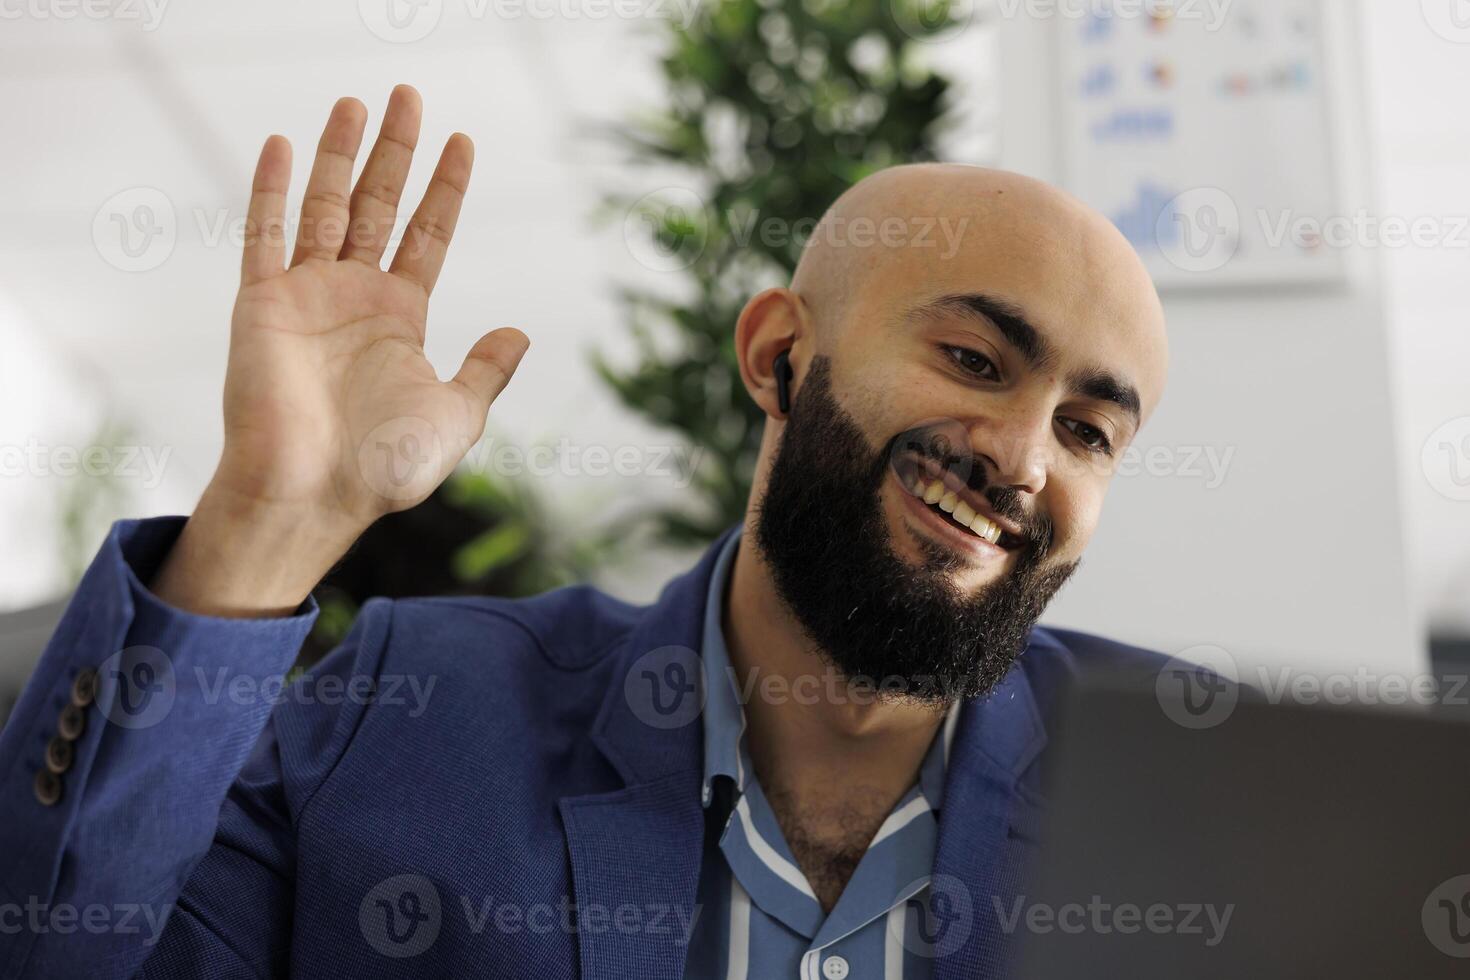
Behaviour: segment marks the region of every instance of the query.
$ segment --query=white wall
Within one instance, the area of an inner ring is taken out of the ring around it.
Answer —
[[[1470,636],[1470,442],[1464,438],[1470,431],[1470,328],[1466,328],[1467,276],[1470,265],[1470,128],[1464,123],[1463,96],[1470,88],[1470,30],[1456,28],[1447,16],[1456,0],[1424,0],[1423,4],[1380,1],[1368,6],[1366,44],[1371,89],[1370,110],[1379,162],[1379,193],[1384,213],[1411,220],[1428,219],[1441,225],[1446,239],[1436,246],[1386,249],[1387,287],[1398,389],[1402,392],[1399,463],[1406,477],[1413,590],[1434,629]],[[1430,439],[1428,464],[1422,457]]]
[[[81,454],[101,423],[102,409],[77,367],[0,292],[0,431],[0,533],[5,559],[0,565],[0,594],[16,607],[36,605],[54,598],[56,585],[68,575],[56,542],[66,490],[74,484],[70,473],[81,471]]]
[[[1424,668],[1425,649],[1405,585],[1404,522],[1396,404],[1380,278],[1374,255],[1353,254],[1351,282],[1343,288],[1173,292],[1165,295],[1171,342],[1171,373],[1166,395],[1137,445],[1168,447],[1181,464],[1186,446],[1234,453],[1220,483],[1184,476],[1116,476],[1098,533],[1077,576],[1058,598],[1047,619],[1175,653],[1203,643],[1223,647],[1247,670],[1266,664],[1316,674],[1363,666],[1378,673],[1414,673]],[[1002,99],[1000,164],[1050,180],[1057,176],[1052,21],[1016,18],[997,21]],[[1335,111],[1346,209],[1375,208],[1360,82],[1362,65],[1353,4],[1334,5]]]

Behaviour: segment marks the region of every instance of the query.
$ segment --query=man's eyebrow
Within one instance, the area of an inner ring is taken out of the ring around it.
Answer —
[[[1023,310],[1011,303],[980,294],[962,294],[943,297],[914,310],[918,319],[956,313],[982,319],[993,323],[1033,370],[1046,370],[1055,365],[1056,352],[1040,331],[1029,322]]]
[[[993,324],[1033,370],[1044,371],[1056,366],[1057,353],[1050,341],[1027,318],[1023,310],[1012,303],[981,294],[972,293],[946,296],[918,308],[913,313],[916,319],[954,313],[981,318]],[[1090,367],[1074,371],[1068,378],[1069,391],[1079,396],[1115,404],[1128,415],[1135,429],[1141,424],[1141,399],[1135,386],[1103,368]]]
[[[1141,400],[1136,388],[1105,369],[1097,368],[1088,368],[1073,373],[1068,380],[1070,389],[1073,393],[1089,399],[1114,403],[1122,409],[1130,418],[1133,428],[1138,429],[1141,423]]]

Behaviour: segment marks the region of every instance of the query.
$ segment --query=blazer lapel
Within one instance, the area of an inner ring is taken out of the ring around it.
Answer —
[[[1027,675],[1019,661],[998,687],[987,696],[970,701],[961,716],[948,763],[931,891],[936,903],[930,935],[934,936],[935,980],[1005,977],[1007,941],[998,909],[1009,913],[1021,883],[1010,840],[1017,782],[1045,745],[1046,735]],[[950,914],[947,923],[938,903],[941,895]],[[943,929],[960,930],[948,942]]]
[[[618,652],[609,691],[594,725],[592,739],[626,784],[617,791],[562,798],[559,805],[567,838],[576,900],[581,972],[584,979],[636,976],[656,980],[681,980],[693,926],[704,836],[704,813],[700,797],[703,744],[702,712],[706,691],[700,651],[704,607],[716,555],[731,530],[714,545],[692,571],[672,581]]]
[[[585,980],[636,977],[681,980],[696,912],[696,887],[700,871],[703,819],[697,770],[691,779],[680,773],[611,793],[562,799],[561,810],[567,836],[574,882],[581,975]]]

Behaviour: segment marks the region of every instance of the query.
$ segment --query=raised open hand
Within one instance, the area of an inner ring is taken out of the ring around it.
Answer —
[[[468,137],[457,133],[448,140],[427,190],[385,272],[381,266],[417,141],[422,113],[420,95],[407,85],[392,92],[380,134],[354,188],[350,180],[368,113],[361,102],[346,97],[333,106],[310,174],[290,265],[286,264],[285,205],[292,148],[283,137],[269,137],[259,158],[249,209],[241,286],[234,309],[224,401],[226,447],[210,490],[256,506],[290,509],[355,535],[384,513],[413,506],[433,492],[483,432],[488,408],[507,383],[530,342],[518,329],[495,330],[478,340],[451,381],[440,381],[423,353],[429,299],[445,259],[470,176],[474,149]]]
[[[318,146],[288,267],[285,204],[291,166],[291,145],[278,135],[268,138],[259,158],[250,201],[240,287],[233,314],[224,398],[225,441],[220,464],[189,520],[149,584],[158,597],[188,611],[227,616],[279,615],[293,610],[373,520],[422,501],[445,479],[483,431],[489,406],[504,388],[530,343],[522,332],[505,327],[477,340],[452,380],[440,381],[423,353],[428,304],[456,224],[472,168],[473,146],[464,134],[452,135],[386,272],[381,268],[421,125],[421,101],[415,89],[401,85],[392,92],[381,132],[354,188],[351,179],[367,116],[361,101],[343,98],[335,105]]]

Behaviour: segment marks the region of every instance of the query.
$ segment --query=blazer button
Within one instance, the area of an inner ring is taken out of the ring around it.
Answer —
[[[62,710],[58,718],[58,731],[61,737],[68,741],[74,741],[80,737],[85,730],[86,716],[82,709],[73,704],[67,704]]]
[[[71,767],[74,757],[73,743],[59,736],[55,736],[50,739],[47,745],[45,756],[47,769],[56,774],[61,774]]]
[[[44,806],[53,806],[61,799],[63,784],[59,776],[47,769],[41,769],[37,774],[34,784],[35,795],[40,803]]]
[[[89,706],[95,699],[97,689],[98,677],[97,671],[93,668],[85,668],[76,677],[71,688],[71,695],[72,703],[81,708]]]

